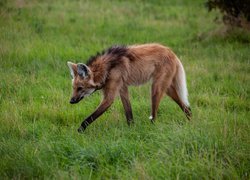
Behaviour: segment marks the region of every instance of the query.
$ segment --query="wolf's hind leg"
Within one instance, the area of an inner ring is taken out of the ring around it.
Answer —
[[[179,106],[185,114],[188,119],[190,120],[192,115],[191,108],[185,105],[181,100],[178,95],[176,90],[172,84],[168,89],[167,91],[167,95],[171,97]]]
[[[153,119],[154,121],[157,115],[157,111],[160,103],[160,101],[165,94],[166,91],[171,84],[172,82],[173,77],[172,74],[174,74],[170,71],[167,73],[157,73],[161,75],[160,76],[156,76],[154,77],[151,92],[151,98],[152,104],[151,115],[149,118],[153,123]]]
[[[164,94],[164,92],[162,88],[159,83],[155,82],[153,82],[151,89],[151,102],[152,100],[151,109],[151,116],[149,118],[152,122],[154,121],[157,115],[158,108],[161,100]]]

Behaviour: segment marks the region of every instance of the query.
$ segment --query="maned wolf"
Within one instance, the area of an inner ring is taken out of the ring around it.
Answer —
[[[126,119],[129,125],[133,120],[133,116],[131,106],[129,99],[128,86],[131,85],[140,85],[152,79],[151,98],[152,103],[151,108],[151,116],[149,117],[152,122],[156,118],[158,106],[163,95],[166,94],[172,98],[179,106],[189,119],[191,118],[191,111],[188,100],[188,93],[186,83],[185,71],[179,59],[169,48],[159,44],[146,44],[142,45],[122,46],[114,46],[93,57],[90,58],[86,64],[78,63],[67,62],[72,76],[73,94],[70,103],[72,104],[77,103],[85,97],[88,96],[97,90],[102,90],[103,94],[103,100],[95,111],[88,117],[84,120],[78,130],[78,132],[83,132],[89,124],[90,124],[109,108],[117,95],[119,95],[125,110]]]

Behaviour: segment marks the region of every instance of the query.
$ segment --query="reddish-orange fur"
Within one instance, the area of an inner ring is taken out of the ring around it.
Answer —
[[[169,95],[180,107],[186,114],[189,119],[191,116],[191,111],[187,103],[185,104],[179,96],[176,82],[178,70],[182,65],[175,54],[168,48],[159,44],[147,44],[143,45],[135,45],[126,47],[125,49],[111,50],[96,57],[85,66],[88,67],[88,74],[84,77],[79,76],[77,72],[77,64],[70,63],[74,73],[73,88],[73,98],[79,96],[77,90],[79,86],[88,89],[89,91],[102,89],[104,95],[103,100],[95,112],[85,119],[79,129],[79,132],[83,130],[106,110],[112,103],[117,95],[120,95],[124,107],[127,120],[129,125],[133,118],[132,111],[129,99],[128,88],[129,85],[140,85],[152,79],[152,109],[151,113],[153,121],[156,117],[160,101],[164,94]]]

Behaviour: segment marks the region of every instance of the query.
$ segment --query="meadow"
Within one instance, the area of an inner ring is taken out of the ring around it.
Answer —
[[[151,0],[121,1],[117,0],[107,1],[96,0],[92,1],[66,0],[57,1],[37,0],[26,1],[22,0],[0,0],[0,179],[162,179],[249,179],[250,167],[250,67],[250,33],[242,30],[233,30],[226,34],[223,23],[214,20],[221,15],[215,11],[208,13],[203,0]],[[86,62],[90,56],[114,44],[138,44],[157,42],[172,48],[182,61],[186,71],[190,102],[193,114],[192,120],[188,121],[177,105],[166,96],[161,103],[156,124],[151,124],[148,118],[150,114],[150,83],[137,87],[129,88],[135,123],[128,128],[120,98],[118,98],[108,111],[87,128],[83,135],[76,132],[82,120],[90,114],[98,105],[102,97],[101,92],[97,92],[76,105],[69,104],[72,89],[70,74],[66,63],[69,59],[74,62]]]

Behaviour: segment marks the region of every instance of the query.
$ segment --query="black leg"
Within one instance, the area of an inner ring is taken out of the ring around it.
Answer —
[[[130,123],[133,122],[133,117],[132,110],[129,98],[128,89],[128,87],[123,87],[120,91],[120,95],[122,103],[124,108],[127,121],[128,125],[132,124]]]
[[[114,99],[113,98],[111,99],[104,99],[99,106],[95,111],[96,112],[94,112],[82,122],[80,127],[78,128],[78,132],[83,132],[87,127],[89,125],[94,121],[101,115],[110,107],[113,102]]]

